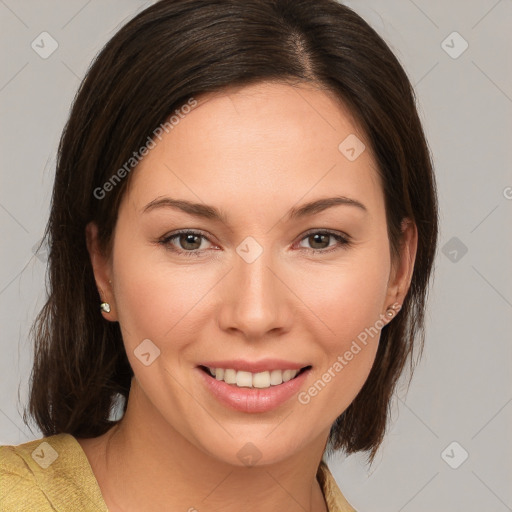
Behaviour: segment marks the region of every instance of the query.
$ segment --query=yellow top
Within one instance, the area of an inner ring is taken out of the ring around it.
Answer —
[[[80,445],[72,435],[63,433],[14,446],[0,446],[0,511],[5,512],[18,512],[22,511],[39,512],[77,512],[81,511],[94,512],[109,512],[103,499],[100,488],[85,454]],[[326,464],[322,460],[317,473],[317,478],[322,488],[329,512],[355,512],[340,491]]]

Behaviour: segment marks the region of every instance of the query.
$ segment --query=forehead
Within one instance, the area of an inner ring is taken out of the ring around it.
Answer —
[[[280,83],[261,83],[203,95],[197,98],[197,105],[186,114],[180,116],[179,122],[157,142],[156,146],[140,163],[133,175],[130,193],[146,203],[161,195],[179,196],[210,203],[216,197],[229,201],[278,201],[293,204],[301,198],[309,199],[335,191],[339,194],[365,196],[367,202],[379,201],[381,197],[379,180],[368,142],[351,113],[333,93],[310,85],[292,85]],[[353,162],[339,148],[347,138],[367,147]]]
[[[338,150],[338,139],[345,134],[358,133],[361,139],[365,137],[348,108],[330,91],[311,84],[290,84],[265,82],[242,87],[233,88],[219,92],[206,94],[198,98],[198,104],[182,123],[186,120],[188,130],[175,130],[174,143],[189,142],[193,131],[201,135],[201,139],[194,142],[195,151],[210,150],[213,143],[227,152],[230,148],[240,156],[244,152],[250,153],[264,146],[269,150],[280,151],[282,156],[291,150],[290,158],[298,150],[305,154],[327,150],[337,156]],[[236,145],[230,142],[236,137]],[[265,154],[260,155],[263,159]]]

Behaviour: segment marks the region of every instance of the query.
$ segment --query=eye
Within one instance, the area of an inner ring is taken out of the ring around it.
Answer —
[[[186,256],[199,256],[207,249],[201,247],[203,240],[208,240],[208,238],[201,233],[196,231],[186,230],[182,230],[169,235],[160,240],[159,243],[179,254],[182,254]],[[177,243],[180,247],[177,248],[176,245]],[[176,239],[176,244],[174,242]]]
[[[203,240],[209,241],[208,237],[197,231],[189,230],[182,230],[169,234],[157,242],[177,254],[188,256],[201,256],[208,248],[201,248]],[[329,253],[350,245],[350,237],[339,233],[323,230],[309,231],[299,242],[307,241],[311,246],[310,248],[299,246],[303,250],[308,250],[314,254],[322,254]],[[330,239],[335,239],[334,245],[329,243]]]
[[[314,254],[321,253],[328,253],[350,245],[350,237],[347,235],[343,235],[339,233],[335,232],[317,230],[308,232],[301,240],[301,242],[305,240],[311,245],[311,250]],[[333,244],[329,244],[329,239],[333,239],[337,242]],[[301,247],[307,250],[307,247]]]

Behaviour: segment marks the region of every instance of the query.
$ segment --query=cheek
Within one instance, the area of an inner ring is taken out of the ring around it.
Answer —
[[[323,323],[324,331],[330,335],[323,336],[330,350],[335,349],[341,349],[367,327],[374,325],[379,318],[385,304],[390,265],[390,260],[384,247],[380,248],[376,245],[374,249],[347,253],[339,265],[319,268],[314,272],[315,279],[304,280],[300,295],[313,312]]]
[[[305,302],[321,321],[312,320],[317,325],[315,338],[321,347],[322,359],[308,388],[300,401],[305,404],[314,401],[314,408],[332,411],[328,421],[332,421],[348,407],[364,384],[372,367],[378,347],[381,330],[384,324],[381,315],[386,296],[390,260],[383,255],[389,254],[382,247],[374,250],[362,252],[344,259],[344,264],[329,272],[319,271],[315,273],[314,288],[309,287],[309,296],[303,288],[302,295],[310,298]]]
[[[129,348],[133,348],[144,339],[150,339],[159,346],[161,350],[177,350],[191,337],[183,332],[193,313],[195,326],[201,325],[201,312],[203,308],[205,296],[216,282],[211,272],[207,272],[206,266],[194,265],[189,266],[172,264],[163,249],[133,244],[129,251],[127,245],[120,242],[114,252],[116,306],[125,344]],[[172,347],[162,341],[173,339]]]

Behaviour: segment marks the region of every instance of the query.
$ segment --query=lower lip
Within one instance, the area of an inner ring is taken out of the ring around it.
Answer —
[[[200,368],[197,368],[208,390],[223,404],[235,410],[247,413],[263,413],[277,408],[283,404],[297,393],[303,384],[308,374],[311,369],[309,368],[293,379],[278,385],[262,389],[256,388],[238,387],[215,379]]]

